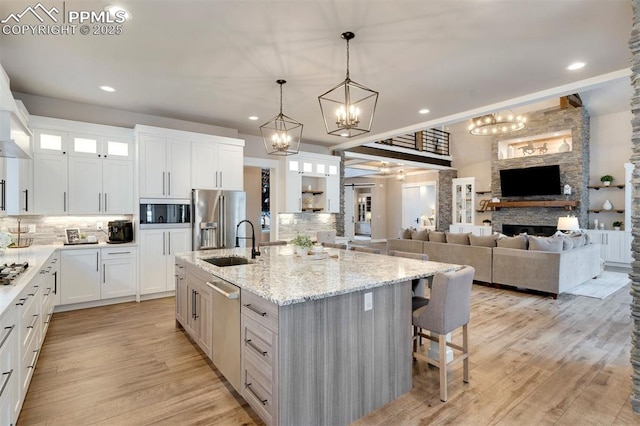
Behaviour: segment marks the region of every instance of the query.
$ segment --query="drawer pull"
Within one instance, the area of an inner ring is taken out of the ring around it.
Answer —
[[[39,314],[35,314],[34,316],[33,314],[33,320],[31,325],[27,326],[27,329],[33,329],[36,323],[39,316]]]
[[[3,328],[6,330],[8,330],[5,335],[0,342],[0,349],[2,348],[12,332],[15,327],[15,325],[11,325],[13,326]]]
[[[13,374],[13,370],[12,368],[9,372],[3,373],[2,372],[2,376],[5,376],[4,382],[0,388],[0,398],[3,395],[7,385],[8,384],[12,374]]]
[[[51,292],[51,288],[50,287],[46,289],[49,291],[45,294],[43,295],[46,297],[48,297],[49,296]]]
[[[257,394],[251,387],[252,384],[250,383],[245,383],[245,386],[252,395],[255,398],[264,406],[268,405],[267,404],[268,399],[263,399],[257,395]]]
[[[17,304],[16,302],[16,306],[23,306],[27,299],[28,298],[21,298]]]
[[[45,324],[49,324],[52,316],[52,314],[48,314],[47,317],[47,321],[46,319]]]
[[[238,299],[239,295],[239,292],[235,292],[229,293],[212,283],[207,281],[206,284],[207,286],[216,291],[228,299]]]
[[[39,350],[34,350],[34,357],[31,364],[28,367],[27,365],[27,369],[31,369],[35,368],[36,361],[38,354]]]
[[[245,339],[245,344],[249,346],[257,352],[261,354],[263,357],[267,355],[268,352],[266,351],[261,350],[258,346],[253,343],[251,339]]]
[[[262,312],[250,304],[244,304],[245,307],[263,317],[267,315],[267,312]]]
[[[106,254],[111,255],[116,255],[125,254],[129,254],[132,252],[128,251],[124,251],[122,252],[111,252]]]

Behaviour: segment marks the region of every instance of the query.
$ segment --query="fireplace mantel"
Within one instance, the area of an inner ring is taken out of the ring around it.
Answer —
[[[568,210],[575,209],[579,205],[579,201],[565,200],[533,200],[531,201],[512,201],[490,202],[486,203],[486,207],[497,210],[501,208],[521,208],[538,207],[549,208],[551,207],[564,208]]]

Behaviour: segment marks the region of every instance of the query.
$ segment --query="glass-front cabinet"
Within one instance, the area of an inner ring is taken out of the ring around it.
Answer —
[[[453,224],[460,224],[473,225],[475,220],[475,192],[474,188],[475,184],[475,177],[468,177],[466,178],[459,178],[453,179],[452,189],[453,199]]]

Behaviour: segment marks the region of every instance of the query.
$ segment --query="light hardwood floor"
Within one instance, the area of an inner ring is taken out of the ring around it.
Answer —
[[[640,417],[632,412],[629,401],[631,368],[629,358],[631,331],[629,285],[603,300],[561,294],[558,299],[474,285],[470,329],[471,383],[463,384],[461,365],[450,374],[449,401],[443,404],[439,399],[438,370],[421,362],[413,364],[413,390],[356,422],[360,425],[408,424],[503,425],[639,425]],[[19,420],[18,425],[143,425],[150,424],[211,425],[261,424],[260,420],[180,330],[175,327],[173,298],[55,314]]]

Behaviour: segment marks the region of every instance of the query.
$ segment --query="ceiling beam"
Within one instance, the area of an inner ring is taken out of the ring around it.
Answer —
[[[351,152],[373,156],[386,158],[394,160],[396,162],[403,162],[410,161],[416,163],[422,163],[426,165],[432,165],[444,167],[451,167],[451,160],[422,156],[403,152],[390,151],[385,149],[376,148],[368,146],[358,146],[350,149],[349,152]]]

